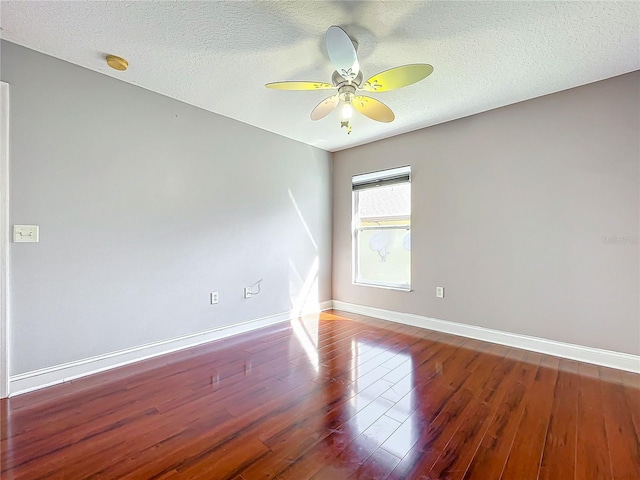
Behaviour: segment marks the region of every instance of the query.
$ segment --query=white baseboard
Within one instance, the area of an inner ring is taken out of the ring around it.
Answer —
[[[640,356],[551,340],[512,333],[476,326],[441,320],[414,314],[398,312],[333,300],[334,309],[368,316],[451,334],[504,345],[608,367],[636,373],[640,373]]]
[[[318,311],[335,309],[442,332],[575,360],[632,372],[640,374],[640,356],[577,345],[447,321],[435,319],[419,315],[398,312],[333,300],[319,303]],[[281,313],[168,340],[152,343],[16,375],[9,377],[9,390],[10,396],[18,395],[78,378],[165,354],[288,321],[292,318],[292,313]],[[303,314],[310,314],[314,312],[306,310]]]
[[[114,352],[11,376],[9,380],[9,395],[13,396],[69,381],[78,378],[151,358],[187,348],[251,331],[284,322],[289,321],[292,317],[291,313],[287,312],[268,316],[232,325],[217,328],[202,332],[130,348]],[[316,311],[332,309],[332,301],[320,302]],[[305,310],[304,314],[310,314],[314,311]]]

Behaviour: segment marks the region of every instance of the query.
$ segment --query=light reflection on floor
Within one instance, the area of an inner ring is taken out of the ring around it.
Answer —
[[[295,318],[291,320],[291,324],[294,334],[307,355],[309,361],[317,373],[319,369],[318,338],[319,320],[319,314],[315,315],[310,315],[303,318]]]
[[[413,363],[410,355],[375,345],[362,340],[352,340],[352,391],[354,395],[350,401],[350,408],[354,415],[353,420],[349,422],[353,427],[356,441],[368,444],[366,448],[374,449],[383,444],[383,448],[401,459],[414,444],[418,434],[414,421],[405,421],[409,419],[416,419],[411,414],[416,405],[413,372]],[[388,372],[380,377],[381,370]]]

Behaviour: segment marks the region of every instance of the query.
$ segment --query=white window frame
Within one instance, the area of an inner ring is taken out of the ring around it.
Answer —
[[[382,227],[359,227],[359,220],[358,215],[359,207],[358,203],[359,197],[358,192],[364,188],[388,185],[395,183],[411,183],[411,166],[404,166],[395,168],[358,175],[352,176],[352,284],[363,286],[397,290],[407,292],[411,292],[412,278],[412,270],[410,265],[410,273],[409,284],[399,284],[388,282],[366,282],[358,279],[359,252],[358,251],[358,232],[373,228],[379,229]],[[408,230],[411,232],[411,220],[409,220]],[[397,229],[399,226],[390,226],[389,228]]]

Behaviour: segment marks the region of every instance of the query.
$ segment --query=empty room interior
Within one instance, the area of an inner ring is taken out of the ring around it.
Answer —
[[[174,1],[2,1],[0,8],[0,477],[4,479],[263,479],[640,480],[640,1],[530,1]]]

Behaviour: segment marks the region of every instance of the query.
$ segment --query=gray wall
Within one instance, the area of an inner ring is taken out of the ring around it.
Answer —
[[[536,99],[334,154],[333,297],[337,300],[633,354],[640,354],[639,262],[640,108],[640,72],[633,73]],[[351,175],[408,164],[412,165],[412,270],[413,292],[408,293],[351,285]],[[446,298],[435,299],[435,286],[445,286]]]
[[[11,280],[10,309],[11,375],[287,311],[298,301],[306,276],[318,277],[317,287],[304,294],[322,301],[331,299],[331,154],[6,42],[1,43],[1,79],[10,84],[10,138],[11,224],[39,224],[41,239],[39,244],[10,244]],[[242,288],[262,278],[262,294],[244,301]],[[209,292],[220,291],[220,305],[209,306]],[[312,271],[317,257],[320,271]]]

